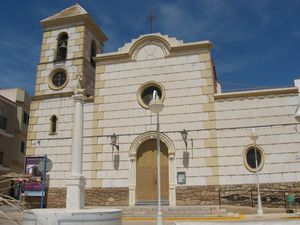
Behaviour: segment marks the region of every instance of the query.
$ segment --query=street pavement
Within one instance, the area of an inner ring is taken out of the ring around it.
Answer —
[[[294,214],[279,213],[273,214],[264,214],[263,217],[257,217],[255,214],[241,215],[240,218],[233,220],[219,217],[211,218],[202,218],[197,219],[183,220],[183,218],[177,220],[175,219],[167,220],[163,221],[163,225],[230,225],[228,224],[237,225],[296,225],[300,225],[300,213]],[[144,220],[140,219],[134,220],[129,220],[127,219],[123,220],[122,225],[156,225],[156,219],[148,220],[145,217]],[[10,211],[5,213],[17,221],[17,224],[21,224],[23,213]],[[10,222],[4,215],[0,215],[0,225],[16,225],[16,223]]]
[[[242,215],[240,219],[234,220],[227,220],[223,218],[217,218],[219,217],[213,218],[200,220],[186,221],[181,220],[176,222],[176,219],[168,221],[164,221],[162,225],[230,225],[228,224],[237,225],[292,225],[300,225],[300,214],[292,214],[278,213],[276,214],[266,214],[262,217],[258,217],[254,214]],[[132,220],[123,220],[122,225],[156,225],[156,220],[136,220],[138,221]]]
[[[228,222],[230,221],[223,222],[225,221],[211,222],[203,222],[205,221],[197,222],[176,222],[173,224],[180,225],[226,225],[230,224],[239,225],[277,225],[298,225],[300,224],[300,220],[282,220],[276,221],[272,220],[274,221],[232,221]]]
[[[179,221],[181,222],[175,221],[165,221],[164,220],[163,225],[230,225],[228,224],[237,225],[286,225],[300,225],[300,220],[273,220],[271,221],[192,221],[194,222],[186,221]],[[156,225],[156,220],[151,220],[153,221],[123,221],[122,225]]]

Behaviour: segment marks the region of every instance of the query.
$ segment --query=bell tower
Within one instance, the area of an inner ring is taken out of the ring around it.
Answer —
[[[83,8],[78,3],[54,15],[42,20],[43,34],[40,60],[38,67],[35,91],[35,96],[42,96],[59,94],[70,95],[76,88],[76,79],[80,73],[86,86],[85,88],[87,95],[94,95],[95,69],[95,64],[93,57],[102,52],[104,41],[108,39],[105,35]]]
[[[57,153],[67,153],[71,147],[71,143],[67,140],[72,140],[74,109],[74,99],[72,99],[75,90],[79,88],[84,90],[86,96],[93,96],[95,83],[95,62],[93,57],[102,52],[103,44],[107,39],[105,35],[88,14],[78,3],[41,21],[43,29],[43,33],[40,59],[37,68],[35,91],[35,95],[32,99],[30,110],[30,117],[28,133],[27,150],[27,155],[30,156],[48,154],[53,160],[53,152],[49,150],[52,142],[56,142],[58,138],[64,142],[60,147],[56,147]],[[66,178],[63,176],[58,179]],[[67,154],[62,157],[68,157]],[[60,164],[56,161],[56,165]]]

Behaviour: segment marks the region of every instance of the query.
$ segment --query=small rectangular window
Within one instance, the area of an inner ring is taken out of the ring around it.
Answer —
[[[24,142],[22,140],[21,144],[21,148],[20,151],[25,154],[26,147]]]
[[[2,166],[3,162],[3,152],[0,152],[0,163]]]
[[[5,117],[1,116],[0,117],[0,129],[6,130],[6,126],[7,120]]]
[[[29,114],[28,113],[24,111],[23,116],[23,123],[27,125],[29,124]]]

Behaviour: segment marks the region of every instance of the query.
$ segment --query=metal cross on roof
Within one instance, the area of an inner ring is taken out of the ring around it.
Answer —
[[[155,13],[151,12],[150,13],[147,17],[146,15],[146,19],[149,23],[149,32],[152,33],[153,31],[153,23],[156,18],[158,18],[153,14]]]

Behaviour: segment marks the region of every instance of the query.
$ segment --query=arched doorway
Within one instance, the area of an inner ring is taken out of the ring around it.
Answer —
[[[129,184],[129,206],[135,206],[137,202],[137,164],[138,154],[139,150],[143,148],[142,145],[147,146],[147,142],[151,140],[156,143],[156,135],[157,135],[156,131],[148,131],[136,137],[133,141],[131,145],[129,153],[130,160],[129,171],[130,169]],[[160,133],[161,146],[167,149],[168,169],[168,175],[167,179],[168,185],[168,194],[169,192],[168,201],[170,206],[176,206],[176,190],[175,159],[174,161],[175,153],[175,149],[173,144],[171,140],[164,132]],[[156,147],[153,147],[154,150],[156,154]]]
[[[136,175],[136,191],[137,203],[147,203],[156,202],[158,197],[157,186],[157,143],[156,139],[150,139],[141,144],[137,152]],[[160,142],[161,150],[160,154],[161,174],[161,197],[162,201],[167,203],[169,198],[169,171],[168,150],[166,145],[162,141]]]

